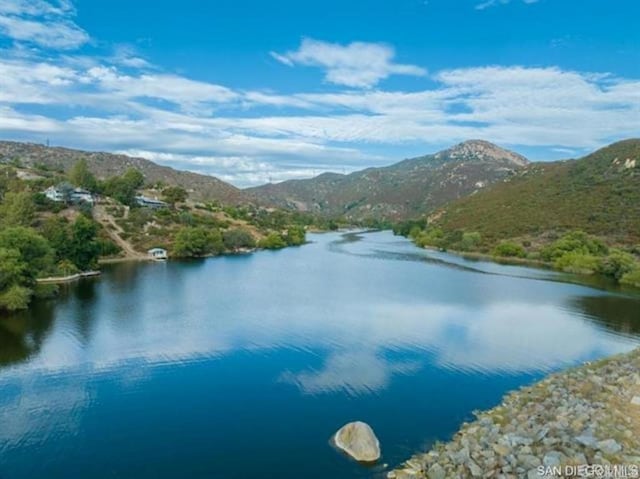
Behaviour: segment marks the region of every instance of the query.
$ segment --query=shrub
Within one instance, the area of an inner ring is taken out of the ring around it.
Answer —
[[[278,249],[283,248],[287,246],[286,242],[280,234],[275,232],[272,232],[266,237],[259,241],[258,246],[265,249]]]
[[[634,269],[624,274],[620,279],[620,283],[640,288],[640,266],[636,266]]]
[[[306,240],[306,235],[304,227],[300,226],[292,226],[287,229],[286,240],[287,245],[292,246],[296,246],[304,244]]]
[[[220,254],[224,249],[223,240],[219,230],[216,229],[212,230],[201,227],[184,227],[176,234],[173,253],[178,257],[200,257],[212,254]]]
[[[461,251],[472,251],[476,249],[480,245],[481,241],[481,237],[480,233],[476,232],[464,232],[461,240],[458,245],[458,249]]]
[[[554,262],[566,253],[571,252],[578,252],[586,255],[599,256],[603,256],[608,253],[608,249],[606,245],[597,238],[588,235],[581,231],[573,231],[566,234],[541,251],[542,258],[548,261]]]
[[[251,248],[255,246],[255,240],[251,232],[243,228],[235,228],[227,230],[223,234],[223,240],[225,248],[231,250],[236,250],[240,248]]]
[[[523,246],[519,244],[512,242],[508,241],[504,241],[497,245],[493,250],[492,255],[498,257],[517,257],[522,258],[526,256],[526,252]]]
[[[555,268],[569,273],[586,274],[592,274],[600,270],[601,259],[595,256],[578,251],[570,251],[555,260],[554,265]]]
[[[27,308],[31,298],[32,290],[26,287],[18,285],[14,285],[9,288],[0,294],[0,308],[9,311],[14,311]]]
[[[632,255],[623,251],[615,249],[609,255],[601,260],[599,267],[598,272],[602,274],[613,278],[618,281],[626,274],[634,270],[638,265],[638,263]]]

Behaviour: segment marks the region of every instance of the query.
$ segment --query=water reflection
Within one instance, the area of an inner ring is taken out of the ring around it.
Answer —
[[[630,336],[636,336],[640,334],[640,307],[638,299],[634,297],[616,296],[603,295],[601,296],[584,296],[576,298],[572,301],[572,306],[583,313],[587,318],[595,322],[601,326],[615,332]]]
[[[0,317],[0,366],[23,362],[38,353],[51,330],[54,318],[54,307],[51,301],[42,301],[35,304],[31,311],[17,313],[5,318]]]
[[[343,351],[329,354],[320,370],[311,370],[295,373],[291,371],[284,372],[281,377],[281,381],[295,385],[302,391],[307,394],[327,393],[341,391],[353,396],[379,391],[387,387],[394,374],[409,375],[416,373],[422,365],[419,361],[398,361],[390,360],[380,356],[373,351]]]
[[[31,358],[25,369],[63,370],[83,363],[98,368],[116,367],[128,361],[142,359],[147,363],[181,361],[220,356],[236,350],[265,350],[283,348],[326,351],[323,370],[286,370],[282,375],[308,392],[343,390],[356,393],[383,388],[391,374],[416,370],[414,363],[385,363],[386,351],[435,352],[433,361],[442,366],[491,374],[549,370],[599,354],[615,353],[630,348],[636,339],[619,336],[638,333],[638,302],[637,298],[608,295],[581,287],[500,276],[497,272],[475,274],[456,259],[451,266],[442,258],[426,267],[420,251],[383,232],[366,237],[350,234],[331,242],[322,236],[307,250],[289,251],[287,276],[280,273],[279,257],[268,255],[183,263],[143,265],[125,264],[110,268],[100,281],[85,281],[70,289],[57,304],[39,303],[32,313],[0,323],[1,356],[3,364]],[[326,252],[339,250],[353,257],[345,260]],[[361,260],[370,256],[378,263],[372,265]],[[398,261],[408,262],[409,267],[399,268]],[[59,319],[51,335],[54,315]],[[602,334],[601,327],[616,334]]]
[[[105,434],[114,445],[126,439],[131,441],[119,455],[138,468],[139,477],[169,477],[171,455],[155,442],[167,432],[180,435],[182,464],[193,477],[215,477],[209,467],[227,467],[223,458],[211,465],[213,451],[234,458],[220,477],[235,477],[232,469],[241,454],[228,436],[254,434],[257,429],[269,435],[259,445],[264,461],[277,460],[295,442],[301,454],[313,454],[300,467],[314,463],[314,471],[305,470],[305,477],[358,477],[357,469],[340,476],[332,455],[317,461],[326,452],[324,440],[341,421],[371,416],[389,445],[386,454],[399,459],[433,438],[445,439],[473,409],[494,405],[505,391],[550,371],[585,360],[628,350],[639,344],[639,298],[611,294],[581,286],[561,283],[553,272],[475,262],[421,250],[388,232],[362,235],[316,235],[312,245],[275,252],[195,262],[113,265],[100,278],[68,287],[57,301],[38,302],[30,312],[0,322],[0,476],[8,466],[15,478],[39,476],[32,454],[44,455],[63,472],[68,455],[78,454],[88,477],[106,477],[101,468],[115,455],[98,442],[86,444]],[[293,426],[304,423],[308,438]],[[217,431],[224,431],[224,437],[213,440]]]

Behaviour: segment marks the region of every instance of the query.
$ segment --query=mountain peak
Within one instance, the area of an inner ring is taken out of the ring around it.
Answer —
[[[456,160],[466,160],[487,161],[506,160],[511,163],[518,166],[526,166],[529,162],[525,157],[514,152],[500,147],[488,141],[476,139],[472,139],[458,144],[450,148],[437,153],[435,156],[439,158],[444,157]]]

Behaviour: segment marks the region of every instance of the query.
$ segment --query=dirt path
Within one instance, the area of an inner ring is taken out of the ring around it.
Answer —
[[[124,232],[121,227],[117,224],[112,216],[108,213],[103,205],[96,205],[93,210],[94,218],[104,226],[108,236],[124,251],[126,259],[135,259],[139,260],[148,259],[148,256],[135,250],[132,245],[121,236]]]

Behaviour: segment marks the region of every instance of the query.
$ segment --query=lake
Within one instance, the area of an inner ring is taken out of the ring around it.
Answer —
[[[476,409],[491,408],[509,390],[534,382],[550,372],[596,358],[630,350],[640,344],[640,297],[563,282],[556,272],[477,261],[420,249],[388,232],[352,233],[309,234],[310,244],[297,248],[188,262],[110,265],[101,277],[66,286],[58,299],[36,303],[29,312],[0,320],[0,479],[145,478],[384,478],[385,471],[437,440],[447,440]],[[368,421],[381,441],[383,457],[379,465],[363,468],[329,446],[329,437],[347,421]]]

